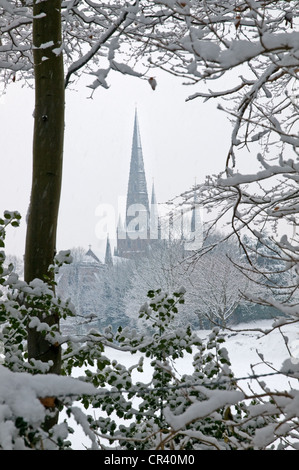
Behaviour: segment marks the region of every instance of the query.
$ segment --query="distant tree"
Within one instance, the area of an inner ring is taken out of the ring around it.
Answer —
[[[135,262],[132,280],[132,287],[127,292],[125,298],[127,316],[131,319],[132,325],[136,324],[138,311],[141,302],[146,300],[147,291],[156,289],[159,285],[166,291],[170,292],[183,286],[186,290],[185,303],[181,307],[181,315],[175,318],[181,324],[191,323],[195,326],[204,325],[208,327],[212,324],[225,327],[238,306],[246,303],[246,295],[260,292],[260,287],[251,279],[247,278],[240,268],[246,265],[240,262],[240,251],[238,245],[230,242],[222,243],[220,249],[218,245],[221,233],[214,238],[210,237],[210,243],[214,248],[198,259],[184,249],[184,243],[180,240],[165,241],[153,248],[148,255],[139,262]]]
[[[83,261],[86,253],[86,249],[84,247],[78,246],[80,247],[75,247],[71,248],[72,263],[79,263]]]
[[[125,312],[124,299],[127,291],[131,288],[132,270],[131,262],[128,260],[121,262],[117,262],[112,265],[93,263],[89,263],[86,258],[84,249],[80,247],[70,250],[73,260],[71,264],[62,267],[56,277],[58,295],[65,301],[69,299],[73,305],[76,315],[62,324],[62,330],[80,334],[88,332],[92,328],[97,328],[101,331],[110,326],[115,330],[121,325],[124,326],[129,323]]]
[[[138,323],[141,328],[143,320],[137,318],[141,303],[146,301],[148,291],[160,288],[167,292],[172,292],[178,289],[184,284],[183,269],[181,264],[183,261],[184,255],[182,242],[174,240],[170,242],[162,240],[160,244],[153,246],[149,253],[141,259],[137,258],[133,260],[132,271],[131,288],[127,291],[124,299],[126,314],[130,319],[132,326],[136,327]],[[180,320],[177,316],[176,320]]]
[[[198,315],[201,323],[206,324],[215,325],[225,328],[239,305],[245,302],[244,295],[248,295],[249,291],[254,292],[254,285],[245,276],[232,262],[225,254],[216,253],[214,254],[207,254],[199,259],[195,264],[189,277],[190,285],[191,283],[190,295],[195,313]]]
[[[127,260],[122,262],[117,262],[113,265],[105,266],[105,271],[102,276],[98,279],[98,284],[93,294],[99,306],[97,314],[97,326],[101,332],[106,328],[111,326],[115,332],[119,326],[123,327],[129,324],[129,318],[128,318],[125,306],[125,300],[126,296],[132,287],[132,277],[133,273],[130,261]]]

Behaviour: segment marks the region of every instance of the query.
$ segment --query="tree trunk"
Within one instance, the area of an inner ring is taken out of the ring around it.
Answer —
[[[48,267],[53,263],[56,247],[56,232],[60,198],[62,173],[64,126],[64,79],[61,28],[61,0],[33,0],[33,49],[35,80],[35,101],[33,147],[33,165],[31,198],[27,224],[25,256],[25,280],[29,282],[36,278],[43,279],[45,275],[49,276]],[[53,360],[53,366],[51,372],[59,374],[61,365],[61,352],[60,347],[52,347],[35,329],[28,329],[28,351],[29,357],[44,361]],[[51,313],[44,321],[51,325],[60,321]]]

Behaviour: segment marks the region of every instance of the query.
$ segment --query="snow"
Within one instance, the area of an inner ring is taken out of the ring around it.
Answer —
[[[299,32],[293,32],[291,33],[278,34],[266,33],[262,36],[262,41],[240,40],[234,40],[229,43],[229,47],[225,50],[221,51],[219,47],[215,44],[211,47],[207,41],[199,41],[192,43],[192,41],[188,47],[192,50],[192,46],[200,58],[203,51],[205,55],[204,59],[217,62],[224,68],[231,68],[248,61],[263,54],[266,50],[269,54],[269,50],[290,49],[298,50],[299,38]],[[289,54],[286,58],[282,59],[282,65],[291,65],[286,61],[290,61],[292,57]],[[188,40],[187,37],[185,46],[188,46]]]
[[[11,13],[13,14],[14,12],[13,8],[9,3],[7,0],[0,0],[0,7],[1,7],[5,10],[6,10]]]
[[[141,77],[142,75],[142,74],[135,71],[130,67],[126,64],[122,64],[117,62],[114,60],[112,60],[111,63],[111,68],[114,70],[116,70],[124,74],[127,74],[132,75],[137,77]]]
[[[53,41],[49,41],[47,42],[42,44],[38,47],[35,47],[33,46],[34,49],[46,49],[51,47],[55,44],[54,43]]]
[[[204,383],[192,384],[206,397],[205,401],[195,402],[181,414],[175,414],[169,409],[164,409],[164,417],[173,430],[184,428],[188,422],[207,416],[224,406],[236,404],[254,392],[258,393],[264,390],[261,381],[272,391],[289,392],[279,397],[286,418],[290,419],[298,414],[299,392],[298,388],[299,366],[299,323],[292,323],[285,325],[280,321],[265,320],[254,323],[239,325],[226,331],[223,347],[228,353],[235,379],[238,384],[238,390],[209,390]],[[97,442],[89,427],[86,415],[80,404],[72,403],[80,395],[100,395],[110,390],[96,389],[92,385],[77,379],[84,374],[81,369],[75,370],[72,378],[49,374],[35,375],[13,372],[0,365],[0,447],[7,449],[15,449],[17,445],[23,446],[22,442],[16,443],[17,430],[15,424],[15,417],[21,417],[30,425],[37,427],[43,422],[47,411],[41,400],[45,398],[54,399],[53,397],[69,397],[73,419],[69,423],[75,430],[74,436],[70,437],[73,449],[97,448]],[[132,355],[121,350],[106,348],[105,353],[107,357],[125,368],[130,368],[143,358],[140,354]],[[175,369],[179,375],[192,374],[192,355],[189,354],[175,361]],[[147,357],[143,374],[134,369],[133,382],[151,383],[153,374]],[[30,289],[40,295],[48,292],[48,286],[36,278],[30,285]],[[258,405],[253,411],[251,416],[259,416],[259,412],[271,411],[275,414],[276,404]],[[266,426],[261,433],[260,442],[271,443],[272,427]],[[31,320],[30,326],[38,330],[48,329],[38,318]],[[66,417],[65,413],[61,413],[61,422],[57,429],[57,433],[66,433],[63,421]],[[176,330],[177,344],[181,346],[185,339],[180,330]],[[205,341],[211,332],[206,329],[196,332]],[[99,411],[95,409],[87,412],[96,416]],[[11,273],[10,280],[18,283],[18,277],[13,278]],[[63,258],[70,253],[66,252],[59,255]],[[156,301],[163,300],[163,294]],[[134,337],[133,329],[130,337]],[[180,293],[185,292],[182,287]],[[281,433],[284,428],[280,426]]]
[[[201,392],[206,396],[208,396],[208,400],[193,403],[185,412],[178,416],[172,414],[169,409],[165,409],[164,414],[168,423],[171,425],[172,429],[177,430],[181,429],[186,424],[196,419],[199,419],[207,416],[214,412],[215,409],[221,408],[227,405],[233,405],[244,399],[244,396],[240,391],[235,391],[209,390],[204,387],[196,387],[197,390]]]
[[[215,404],[233,403],[242,398],[242,392],[246,392],[250,389],[260,391],[260,387],[255,379],[249,379],[254,374],[261,375],[261,380],[267,384],[271,390],[290,390],[291,386],[298,389],[298,381],[275,372],[281,369],[285,372],[290,370],[290,365],[294,365],[293,370],[299,370],[299,334],[299,324],[294,324],[281,328],[283,334],[289,337],[288,346],[292,354],[291,359],[279,328],[270,332],[273,323],[270,319],[246,324],[238,325],[234,331],[228,331],[223,347],[227,349],[232,369],[236,378],[242,379],[238,382],[242,391],[221,391],[217,394],[213,394],[203,405],[196,403],[183,415],[175,416],[166,410],[168,420],[175,428],[180,426],[183,420],[194,418],[195,414],[199,417],[208,413],[211,409],[215,409]],[[70,438],[73,449],[82,450],[91,445],[88,435],[88,431],[85,427],[86,433],[71,420],[71,425],[77,430]],[[107,353],[107,356],[128,367],[137,363],[137,356],[114,350]],[[191,372],[191,356],[187,354],[186,358],[181,358],[176,361],[176,369],[183,374]],[[264,430],[260,430],[258,435],[261,442],[266,442],[269,437],[274,436],[270,425]],[[151,377],[150,367],[145,367],[142,377],[145,384]],[[210,333],[209,329],[197,331],[198,336],[203,339],[207,338]],[[298,399],[296,396],[290,404],[290,413],[294,410]],[[269,332],[265,336],[261,331]],[[77,370],[77,375],[80,376],[80,370]],[[139,374],[137,379],[142,379]],[[79,411],[76,416],[79,418]],[[203,390],[208,393],[206,389]]]
[[[239,332],[229,334],[223,346],[228,350],[228,354],[232,364],[232,369],[236,377],[243,377],[247,375],[252,375],[253,370],[255,374],[266,374],[275,372],[275,370],[280,370],[285,360],[289,358],[289,354],[283,338],[282,333],[289,337],[288,347],[292,354],[292,361],[299,360],[299,325],[296,323],[279,329],[269,332],[273,323],[271,320],[264,320],[257,323],[242,325],[238,326]],[[269,386],[276,389],[289,389],[290,378],[279,375],[274,375],[263,378]],[[260,332],[252,331],[260,328],[268,332],[265,336]],[[244,330],[240,331],[243,326]],[[261,354],[263,358],[261,362]],[[251,387],[253,385],[251,380]]]
[[[21,450],[22,446],[20,442],[13,442],[15,431],[14,417],[21,417],[29,424],[33,426],[40,426],[43,422],[45,418],[45,408],[40,400],[45,397],[74,395],[85,393],[89,394],[94,392],[94,387],[88,384],[79,381],[73,378],[54,375],[32,375],[25,373],[20,373],[12,372],[5,367],[0,365],[0,436],[1,448],[5,450]]]
[[[287,172],[291,173],[297,173],[298,171],[299,165],[293,163],[290,165],[285,164],[284,166],[278,165],[271,165],[273,166],[268,165],[266,169],[258,172],[255,175],[251,174],[243,175],[237,173],[232,176],[225,179],[223,178],[219,178],[218,183],[221,185],[233,186],[240,185],[253,182],[258,180],[259,181],[271,177],[275,175],[279,175],[283,174]],[[259,153],[257,159],[265,166],[265,162]]]

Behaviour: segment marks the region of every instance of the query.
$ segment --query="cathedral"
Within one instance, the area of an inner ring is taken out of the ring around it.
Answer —
[[[117,228],[116,239],[117,244],[114,253],[115,256],[123,258],[129,258],[146,254],[151,246],[155,244],[160,239],[161,235],[159,228],[159,221],[154,186],[152,187],[151,204],[149,204],[149,200],[144,165],[142,148],[138,122],[137,111],[135,111],[134,125],[129,176],[126,205],[126,210],[125,223],[123,224],[120,217]]]
[[[143,156],[137,112],[135,109],[134,125],[128,186],[126,204],[126,208],[125,223],[120,217],[118,223],[116,237],[116,246],[113,254],[117,257],[130,259],[139,256],[145,255],[156,245],[167,240],[180,239],[186,252],[193,251],[202,240],[201,233],[201,222],[199,210],[196,204],[196,197],[194,196],[193,206],[190,211],[190,206],[183,214],[183,210],[173,212],[170,210],[168,214],[162,216],[159,212],[153,183],[152,187],[151,202],[149,200]]]
[[[145,256],[157,245],[161,245],[167,249],[167,245],[170,241],[175,239],[180,241],[183,252],[193,251],[192,240],[196,238],[198,227],[197,207],[195,203],[190,216],[190,206],[184,219],[189,218],[188,227],[185,231],[183,222],[184,218],[181,211],[171,212],[160,215],[153,185],[150,200],[149,200],[137,112],[135,111],[134,122],[125,216],[123,224],[120,216],[116,232],[116,243],[113,260],[109,237],[107,236],[105,255],[103,262],[96,256],[91,247],[71,264],[62,267],[57,278],[57,292],[64,299],[70,298],[79,314],[75,318],[64,325],[66,331],[76,331],[83,334],[88,317],[95,319],[87,322],[88,327],[99,324],[103,327],[107,323],[119,323],[124,316],[123,308],[121,304],[124,293],[127,288],[124,281],[127,275],[123,270],[127,270],[127,264],[114,262],[118,259],[123,260],[135,259]],[[174,231],[176,217],[179,221]]]

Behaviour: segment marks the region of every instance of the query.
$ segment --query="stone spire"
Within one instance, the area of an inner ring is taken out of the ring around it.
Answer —
[[[150,211],[148,193],[144,166],[143,155],[138,122],[137,112],[135,109],[135,114],[133,135],[127,197],[126,206],[126,213],[124,226],[123,227],[120,220],[117,229],[117,246],[114,252],[115,256],[126,258],[131,258],[149,253],[148,252],[151,241],[150,234]]]
[[[147,225],[149,216],[149,203],[146,179],[144,166],[143,155],[138,123],[137,110],[135,110],[134,128],[131,155],[130,169],[128,187],[126,209],[126,227],[128,232],[135,230],[140,230],[143,228],[140,224],[132,227],[132,221],[137,217],[141,222],[143,221],[142,225]]]
[[[112,257],[111,248],[110,244],[109,235],[107,235],[106,247],[105,258],[105,265],[111,266],[113,265],[113,261]]]

